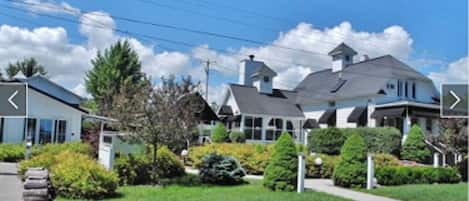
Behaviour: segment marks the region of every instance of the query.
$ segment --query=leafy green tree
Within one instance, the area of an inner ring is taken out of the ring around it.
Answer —
[[[211,135],[211,139],[213,143],[222,143],[227,141],[229,137],[229,134],[222,123],[218,122],[214,128]]]
[[[47,73],[45,69],[42,65],[37,62],[35,58],[27,58],[22,61],[18,61],[14,64],[10,63],[7,68],[6,71],[8,77],[11,78],[21,71],[26,77],[30,77],[38,73],[42,75],[46,75]]]
[[[413,125],[408,134],[407,138],[404,143],[402,148],[401,157],[402,159],[414,161],[421,163],[425,162],[430,156],[431,158],[431,153],[426,144],[424,140],[424,135],[420,127],[416,125]]]
[[[119,41],[104,51],[104,53],[98,52],[97,56],[92,61],[93,68],[86,74],[85,82],[87,90],[93,97],[97,104],[100,114],[107,115],[110,113],[114,100],[114,96],[118,94],[124,82],[131,85],[141,83],[144,75],[141,71],[141,63],[136,52],[131,48],[128,41]]]
[[[268,165],[265,170],[263,182],[264,186],[272,190],[277,191],[292,191],[296,189],[297,170],[298,166],[297,152],[295,144],[292,138],[289,133],[283,132],[274,147],[273,153]]]
[[[334,185],[345,187],[361,187],[365,185],[366,175],[366,152],[365,143],[362,137],[358,133],[354,133],[349,136],[345,142],[341,150],[341,158],[338,164],[335,166],[333,176]]]

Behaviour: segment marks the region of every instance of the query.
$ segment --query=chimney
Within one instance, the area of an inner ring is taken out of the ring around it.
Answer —
[[[252,62],[254,60],[255,56],[256,55],[251,54],[250,56],[249,54],[249,58]]]
[[[248,59],[244,59],[240,62],[239,69],[239,82],[238,82],[240,85],[253,86],[253,81],[251,77],[251,76],[254,72],[256,65],[260,62],[258,62],[254,60],[255,56],[250,54]]]
[[[369,56],[367,54],[363,54],[365,55],[362,55],[362,57],[361,61],[365,61],[369,60]]]

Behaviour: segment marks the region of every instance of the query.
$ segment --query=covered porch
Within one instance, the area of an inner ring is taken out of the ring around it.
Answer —
[[[412,125],[418,125],[426,135],[439,135],[439,129],[440,109],[439,105],[435,104],[413,102],[409,101],[400,101],[391,103],[376,105],[374,111],[370,116],[376,120],[376,126],[385,126],[394,127],[400,130],[402,134],[402,141],[404,142],[410,129]]]

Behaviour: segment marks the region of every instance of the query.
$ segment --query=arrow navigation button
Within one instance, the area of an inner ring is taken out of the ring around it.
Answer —
[[[17,111],[18,107],[13,100],[14,97],[18,94],[18,90],[16,90],[8,99],[8,101]]]

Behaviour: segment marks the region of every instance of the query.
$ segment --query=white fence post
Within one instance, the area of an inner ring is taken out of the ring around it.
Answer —
[[[435,152],[433,158],[434,159],[433,162],[433,167],[436,168],[439,166],[439,153]]]
[[[303,153],[300,153],[298,156],[298,165],[297,188],[297,192],[299,193],[303,193],[304,191],[304,184],[305,166],[305,157]]]
[[[373,158],[371,153],[368,153],[367,156],[367,189],[369,190],[373,188],[374,186],[374,167]]]

